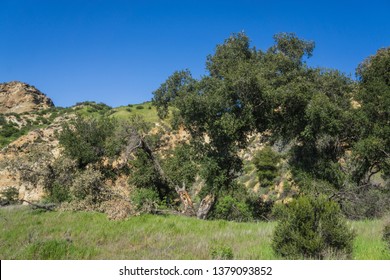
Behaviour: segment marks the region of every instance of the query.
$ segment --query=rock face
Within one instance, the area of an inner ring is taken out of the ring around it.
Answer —
[[[45,128],[33,130],[15,140],[9,145],[1,150],[0,151],[0,193],[10,187],[15,187],[19,192],[19,199],[23,199],[29,201],[39,201],[44,195],[44,189],[42,184],[33,185],[30,183],[22,180],[19,172],[9,167],[9,164],[14,161],[23,165],[26,158],[32,152],[34,147],[46,147],[40,150],[46,150],[51,152],[53,160],[60,155],[59,143],[55,136],[61,129],[61,124],[66,121],[63,117],[57,117],[52,124]],[[38,161],[36,164],[39,165]]]
[[[52,100],[33,86],[20,82],[16,82],[0,83],[0,113],[4,114],[7,113],[21,113],[28,112],[45,109],[49,108],[54,106]]]

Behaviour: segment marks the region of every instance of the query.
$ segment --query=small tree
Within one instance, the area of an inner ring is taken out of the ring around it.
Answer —
[[[99,119],[84,119],[79,116],[71,125],[65,124],[62,131],[59,136],[60,145],[64,148],[64,153],[72,159],[76,160],[79,168],[84,169],[88,164],[95,163],[101,160],[103,156],[105,156],[107,152],[106,140],[112,135],[115,127],[115,122],[112,120],[107,118]]]
[[[278,173],[278,164],[280,160],[280,156],[275,152],[273,151],[271,147],[268,146],[263,149],[257,152],[253,158],[253,162],[256,167],[258,176],[261,186],[268,187],[272,185]]]
[[[339,206],[335,202],[328,200],[324,195],[316,198],[308,197],[301,197],[287,205],[275,230],[273,237],[272,246],[276,253],[284,258],[291,259],[311,258],[316,259],[325,259],[330,254],[339,258],[343,255],[348,256],[352,251],[352,245],[354,234],[347,226],[345,221],[342,216]]]

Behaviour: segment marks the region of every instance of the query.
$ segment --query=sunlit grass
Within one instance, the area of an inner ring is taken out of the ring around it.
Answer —
[[[276,222],[244,223],[237,223],[225,221],[206,221],[180,216],[160,216],[146,215],[133,217],[123,221],[110,221],[104,214],[81,212],[39,212],[31,210],[27,207],[0,209],[0,259],[211,259],[211,249],[219,246],[232,248],[234,259],[278,259],[271,247],[272,233],[275,227]],[[389,255],[381,238],[383,224],[382,220],[349,223],[356,230],[357,236],[355,240],[353,259],[389,259]]]
[[[116,111],[110,116],[120,119],[125,119],[135,115],[143,116],[141,117],[147,122],[155,123],[159,121],[158,115],[157,114],[157,110],[155,106],[152,106],[151,102],[144,102],[146,103],[139,104],[135,104],[130,107],[131,106],[124,106],[118,107],[114,109]]]
[[[383,231],[385,224],[384,219],[380,220],[372,220],[358,221],[350,222],[352,228],[356,231],[357,235],[355,239],[354,246],[353,255],[354,259],[381,260],[390,260],[390,254],[389,250],[387,250],[385,242],[382,239]]]

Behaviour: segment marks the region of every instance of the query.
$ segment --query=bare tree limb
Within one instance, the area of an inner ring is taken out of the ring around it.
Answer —
[[[54,211],[54,209],[56,206],[57,205],[53,203],[44,205],[42,204],[36,204],[26,200],[22,199],[19,201],[24,202],[25,202],[32,206],[34,208],[43,209],[47,211]]]

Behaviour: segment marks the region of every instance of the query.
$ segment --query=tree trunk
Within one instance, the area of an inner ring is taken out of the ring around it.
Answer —
[[[165,174],[157,158],[154,156],[152,151],[149,145],[145,142],[143,138],[141,138],[141,147],[147,154],[150,160],[152,160],[155,169],[159,174],[161,178],[166,185],[171,188],[174,188],[177,193],[179,196],[182,203],[184,207],[184,209],[182,213],[190,216],[194,216],[196,213],[190,196],[186,190],[185,191],[185,187],[181,188],[180,188],[171,181]]]
[[[206,219],[209,212],[215,201],[215,196],[212,194],[208,194],[207,196],[203,198],[198,209],[197,214],[197,218],[200,219]]]

